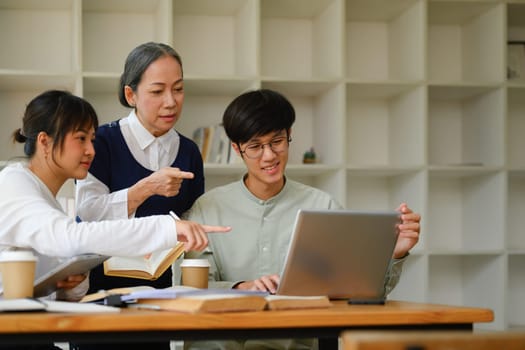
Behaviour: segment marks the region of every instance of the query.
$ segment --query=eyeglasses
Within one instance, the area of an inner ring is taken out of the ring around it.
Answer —
[[[277,154],[283,152],[287,150],[291,141],[291,138],[283,137],[278,137],[273,139],[267,143],[252,143],[247,146],[243,151],[240,151],[241,154],[245,154],[247,158],[254,159],[260,158],[263,154],[265,145],[268,145],[272,151]]]

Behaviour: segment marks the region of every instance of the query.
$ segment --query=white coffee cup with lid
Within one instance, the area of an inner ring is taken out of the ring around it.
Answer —
[[[2,276],[3,299],[26,298],[33,297],[34,282],[35,270],[37,258],[31,251],[23,250],[11,250],[0,252],[0,272]]]
[[[209,269],[210,265],[208,259],[184,259],[181,264],[182,280],[182,285],[194,287],[199,288],[208,288],[208,277]]]

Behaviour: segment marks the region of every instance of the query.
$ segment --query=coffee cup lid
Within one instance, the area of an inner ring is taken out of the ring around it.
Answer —
[[[209,261],[206,259],[184,259],[181,264],[180,266],[183,267],[210,267]]]
[[[0,262],[22,261],[36,261],[37,257],[30,251],[19,250],[17,251],[6,251],[0,252]]]

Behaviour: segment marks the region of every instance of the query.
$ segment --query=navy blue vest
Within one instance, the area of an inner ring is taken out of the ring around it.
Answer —
[[[107,186],[111,193],[131,186],[141,179],[150,175],[154,172],[145,168],[137,162],[131,153],[123,137],[118,121],[100,126],[97,130],[95,144],[96,155],[89,171],[93,175]],[[180,134],[180,146],[176,159],[171,166],[194,173],[194,180],[184,180],[177,196],[167,197],[155,195],[149,198],[137,208],[135,217],[141,217],[159,214],[168,214],[171,209],[179,216],[191,207],[194,202],[204,191],[204,179],[202,157],[196,144],[188,138]],[[139,285],[148,285],[158,288],[168,287],[172,285],[172,274],[169,268],[157,281],[104,276],[102,264],[90,272],[90,286],[89,293],[95,292],[99,290]]]

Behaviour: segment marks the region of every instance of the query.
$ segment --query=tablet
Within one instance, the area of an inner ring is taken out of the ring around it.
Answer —
[[[47,271],[39,276],[37,273],[34,284],[34,297],[38,297],[47,296],[57,290],[56,283],[67,278],[68,276],[82,274],[86,273],[109,258],[109,256],[94,254],[83,254],[68,258],[63,260]]]

